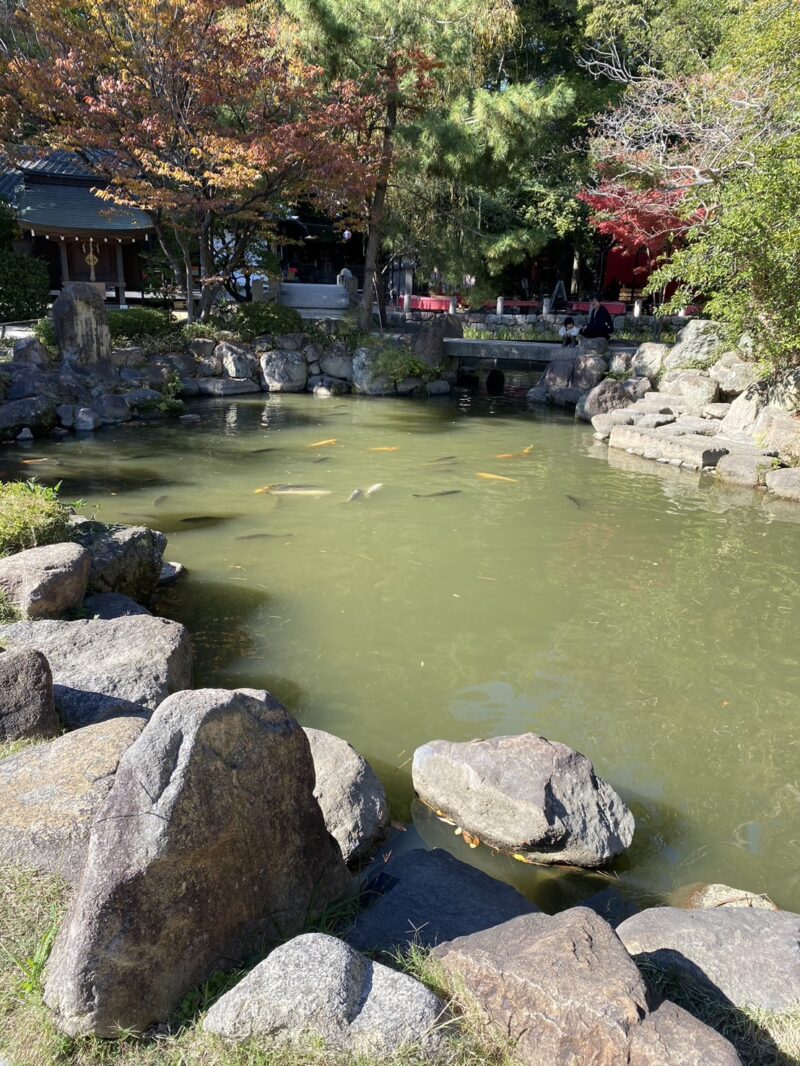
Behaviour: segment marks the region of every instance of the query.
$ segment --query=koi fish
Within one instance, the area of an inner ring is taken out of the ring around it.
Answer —
[[[328,439],[307,445],[308,448],[316,448],[326,446],[333,445],[337,443],[337,438]]]
[[[377,483],[369,487],[366,491],[364,495],[368,497],[376,493],[383,488],[383,483]]]
[[[514,459],[525,458],[529,456],[533,449],[533,445],[531,445],[519,452],[498,454],[495,458],[502,459]]]
[[[428,493],[412,493],[413,496],[417,498],[431,498],[448,496],[461,493],[461,490],[456,490],[452,489],[450,490],[445,490]]]
[[[272,495],[279,496],[297,496],[318,497],[331,495],[331,491],[307,485],[276,484],[265,487],[265,492]]]
[[[482,479],[510,483],[518,483],[517,479],[507,477],[490,473],[482,472],[478,472],[476,476]]]
[[[384,446],[380,447],[371,448],[369,451],[379,453],[390,453],[399,451],[399,446]]]

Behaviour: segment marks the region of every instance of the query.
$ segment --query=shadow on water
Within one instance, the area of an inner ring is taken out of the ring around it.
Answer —
[[[253,617],[269,603],[271,597],[263,590],[242,585],[202,579],[196,580],[190,575],[183,580],[159,593],[156,605],[156,614],[184,623],[191,633],[194,652],[195,686],[224,687],[228,682],[226,674],[233,676],[232,667],[259,652],[254,637]],[[236,688],[241,686],[240,674],[236,672]]]

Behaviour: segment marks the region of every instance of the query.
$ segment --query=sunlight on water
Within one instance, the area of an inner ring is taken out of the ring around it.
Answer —
[[[496,402],[367,400],[277,396],[197,404],[201,424],[134,424],[30,452],[54,461],[30,468],[47,481],[63,480],[67,497],[84,497],[102,519],[148,524],[169,533],[168,557],[186,564],[191,576],[161,598],[159,612],[186,622],[194,637],[198,685],[269,687],[305,723],[343,735],[372,761],[388,788],[397,818],[410,817],[410,758],[416,745],[433,738],[461,739],[533,730],[581,749],[626,798],[637,816],[637,840],[614,871],[634,892],[659,895],[689,881],[712,880],[770,894],[781,905],[800,910],[798,737],[796,723],[800,677],[800,508],[767,503],[752,491],[699,486],[699,477],[605,453],[585,424]],[[471,852],[446,827],[421,816],[423,837],[519,885],[549,907],[556,892],[587,895],[598,880],[529,868],[479,849]],[[300,496],[257,492],[275,484],[302,487]],[[6,476],[25,471],[8,451],[0,462]],[[349,502],[352,492],[382,486]]]

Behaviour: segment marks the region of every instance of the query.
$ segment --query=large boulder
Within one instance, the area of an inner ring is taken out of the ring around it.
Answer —
[[[430,851],[416,849],[393,857],[366,882],[364,893],[370,905],[356,919],[347,940],[355,949],[369,952],[390,951],[415,943],[430,947],[436,944],[488,928],[523,914],[534,912],[538,909],[513,888],[460,861],[441,849]]]
[[[422,801],[486,844],[514,854],[524,861],[543,863],[565,863],[587,867],[599,866],[627,849],[634,835],[634,817],[614,789],[597,774],[588,758],[563,744],[551,742],[534,733],[458,743],[439,740],[420,746],[413,755],[412,772],[414,787]]]
[[[775,1011],[791,1010],[800,1000],[800,915],[749,908],[721,908],[694,910],[664,907],[648,909],[628,919],[616,931],[630,955],[699,989],[703,994],[741,1008],[749,1007]]]
[[[276,1045],[307,1044],[309,1039],[320,1041],[335,1054],[392,1058],[404,1050],[435,1056],[445,1037],[440,1024],[445,1007],[436,995],[414,978],[368,959],[334,937],[316,932],[299,936],[275,950],[210,1009],[202,1027],[229,1040],[271,1039]]]
[[[631,1032],[629,1066],[741,1066],[741,1059],[730,1042],[703,1022],[672,1002],[664,1001]]]
[[[133,599],[146,601],[151,597],[158,583],[167,539],[164,534],[143,526],[111,525],[94,521],[85,521],[75,526],[74,537],[88,552],[91,559],[87,590],[91,593],[120,593]]]
[[[630,414],[628,410],[623,409],[594,415],[591,420],[592,425],[595,431],[595,437],[600,440],[607,440],[610,435],[611,431],[615,425],[629,425],[634,424],[635,416]],[[641,419],[642,415],[637,417]]]
[[[709,368],[715,362],[720,343],[721,331],[719,324],[711,321],[694,319],[688,322],[679,333],[678,342],[663,359],[663,370],[669,370],[687,368]]]
[[[147,608],[133,600],[129,597],[118,593],[95,593],[84,600],[83,607],[87,618],[109,620],[125,616],[140,615],[150,615],[151,613]]]
[[[443,314],[426,322],[414,337],[412,346],[415,357],[432,370],[441,367],[445,357],[445,349],[444,342],[445,338],[463,338],[463,327],[460,320],[455,315]]]
[[[685,1057],[686,1042],[679,1025],[667,1033],[666,1017],[650,1023],[662,1037],[659,1060],[639,1058],[632,1049],[640,1039],[645,1046],[656,1040],[656,1033],[637,1033],[649,1021],[648,992],[637,968],[609,925],[592,911],[581,906],[555,915],[534,914],[517,918],[497,927],[439,946],[433,956],[491,1027],[514,1045],[514,1060],[529,1066],[553,1066],[590,1062],[602,1066],[658,1064],[664,1066],[716,1063],[729,1066],[739,1062],[731,1046],[703,1025],[701,1030],[709,1057]],[[692,1021],[688,1024],[696,1040],[697,1026]],[[727,1056],[714,1056],[721,1048]]]
[[[576,406],[575,413],[577,417],[585,421],[591,421],[595,416],[623,409],[631,405],[634,401],[620,382],[610,378],[606,378],[580,398]]]
[[[84,864],[91,826],[98,809],[111,788],[120,758],[141,733],[146,721],[144,717],[125,717],[91,726],[26,749],[0,762],[0,863],[59,874],[74,882],[79,878]]]
[[[365,395],[381,396],[394,394],[395,390],[391,381],[384,375],[377,373],[374,368],[376,352],[368,347],[360,347],[353,353],[352,368],[352,387],[354,392]]]
[[[575,358],[571,386],[582,389],[591,390],[602,382],[608,371],[608,363],[599,354],[580,354]]]
[[[655,342],[645,342],[639,346],[631,362],[630,369],[635,376],[647,377],[654,385],[660,376],[665,359],[670,350],[669,345]]]
[[[82,881],[50,955],[44,998],[62,1032],[114,1037],[120,1028],[141,1031],[169,1017],[185,994],[219,970],[236,966],[270,941],[297,933],[311,917],[350,891],[350,877],[313,796],[314,772],[308,740],[296,721],[265,691],[205,689],[174,695],[162,704],[138,739],[121,759],[112,788],[93,827]]]
[[[769,492],[781,498],[800,502],[800,466],[791,468],[772,470],[765,474],[765,482]]]
[[[295,350],[274,350],[263,353],[260,357],[261,379],[262,386],[270,392],[301,392],[305,390],[308,376],[308,367],[302,352]]]
[[[52,675],[46,658],[37,651],[25,649],[20,651],[0,653],[0,743],[28,738],[46,738],[55,736],[60,732],[61,723],[55,708],[52,686]]]
[[[111,339],[104,298],[94,284],[83,282],[73,282],[65,285],[53,305],[52,312],[59,349],[66,364],[76,369],[91,370],[99,364],[110,363],[111,349]]]
[[[90,565],[89,553],[82,547],[73,543],[59,543],[28,549],[0,560],[0,590],[14,605],[23,617],[30,619],[56,618],[81,606],[86,591]]]
[[[131,421],[132,415],[129,405],[123,396],[111,393],[107,393],[96,398],[92,404],[92,408],[103,424],[119,424]]]
[[[33,398],[17,400],[0,404],[0,440],[12,439],[25,428],[29,429],[37,436],[45,435],[56,425],[55,405],[51,399],[41,396]]]
[[[733,440],[755,443],[761,448],[778,451],[786,460],[794,463],[800,461],[800,367],[776,374],[772,378],[753,384],[734,400],[720,427],[720,433]]]
[[[609,447],[621,449],[633,454],[693,470],[698,470],[715,466],[730,449],[720,438],[721,433],[711,437],[692,433],[676,436],[664,435],[656,428],[645,428],[641,423],[632,426],[617,425],[612,428],[609,439]]]
[[[242,379],[253,378],[257,375],[258,367],[258,360],[252,349],[244,346],[227,341],[223,341],[216,347],[215,354],[221,362],[224,374],[230,378]]]
[[[198,378],[196,382],[197,394],[211,396],[225,396],[258,393],[262,391],[260,384],[250,378]]]
[[[351,381],[353,377],[353,361],[352,356],[336,347],[322,353],[319,359],[319,364],[321,373],[337,379]]]
[[[695,370],[672,370],[664,374],[660,380],[660,388],[669,393],[683,397],[689,411],[700,413],[706,404],[715,402],[719,394],[719,388],[717,382],[706,372]]]
[[[732,399],[739,395],[759,380],[759,369],[756,363],[744,360],[737,352],[726,352],[709,369],[709,376],[718,382],[720,393],[727,399]]]
[[[98,620],[20,622],[0,627],[0,642],[8,649],[34,648],[45,654],[52,671],[56,706],[62,718],[73,728],[83,726],[123,713],[143,713],[141,709],[154,710],[169,694],[189,687],[192,682],[192,657],[188,631],[179,623],[147,615]]]
[[[360,754],[347,742],[327,732],[309,728],[305,729],[310,744],[316,778],[314,794],[322,810],[327,828],[339,845],[345,862],[350,863],[368,858],[379,842],[389,825],[389,808],[384,788],[374,771]]]

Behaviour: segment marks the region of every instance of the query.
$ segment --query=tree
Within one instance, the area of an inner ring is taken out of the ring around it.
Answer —
[[[248,0],[142,0],[134,6],[119,0],[85,0],[79,9],[66,10],[60,0],[29,0],[14,21],[22,24],[21,38],[36,41],[35,47],[0,49],[0,124],[20,141],[34,134],[48,144],[93,151],[91,160],[111,181],[100,196],[147,211],[192,313],[193,261],[199,259],[201,291],[200,315],[207,318],[219,288],[242,263],[252,237],[272,233],[289,204],[302,197],[339,210],[368,191],[372,175],[354,156],[350,133],[361,128],[370,99],[353,81],[322,78],[322,71],[287,54],[285,24]]]

